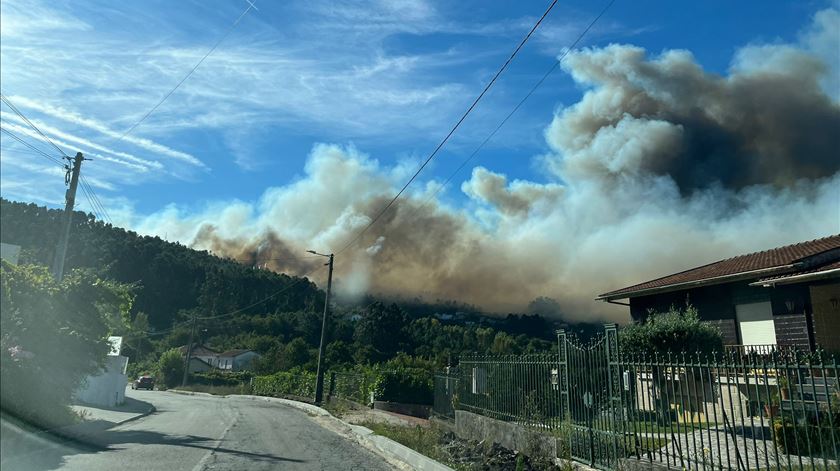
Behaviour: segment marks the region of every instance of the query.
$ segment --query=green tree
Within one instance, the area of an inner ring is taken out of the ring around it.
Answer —
[[[386,306],[381,303],[374,303],[357,323],[354,338],[360,344],[370,346],[374,353],[373,361],[383,361],[394,356],[402,347],[401,342],[404,336],[404,330],[408,322],[406,314],[395,304]]]
[[[352,363],[353,359],[352,353],[349,346],[344,341],[338,340],[340,341],[335,341],[327,345],[325,356],[325,361],[328,369],[340,368]]]
[[[168,389],[176,386],[183,380],[184,366],[184,359],[179,349],[173,348],[163,353],[158,362],[159,379]]]
[[[298,337],[287,344],[283,355],[282,366],[285,371],[296,367],[305,367],[312,359],[312,355],[306,342],[302,338]]]
[[[131,305],[131,294],[126,286],[99,278],[90,271],[75,270],[64,277],[61,283],[56,283],[45,266],[14,266],[3,261],[0,276],[0,404],[3,410],[30,422],[46,427],[57,426],[73,419],[68,407],[72,396],[86,376],[98,372],[109,350],[107,337],[113,330],[124,329],[123,322]]]

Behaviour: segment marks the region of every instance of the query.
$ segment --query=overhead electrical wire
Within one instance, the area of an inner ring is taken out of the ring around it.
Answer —
[[[92,186],[87,180],[84,175],[81,175],[80,182],[84,187],[86,187],[92,198],[102,213],[105,219],[109,224],[113,225],[113,222],[108,213]]]
[[[324,268],[322,265],[318,267],[308,271],[302,275],[299,275],[297,279],[290,284],[261,300],[239,309],[222,314],[212,316],[198,317],[195,319],[200,320],[208,320],[231,316],[237,314],[264,303],[278,296],[306,280],[308,281],[306,277]]]
[[[207,52],[190,70],[174,87],[170,90],[146,113],[117,138],[109,142],[118,142],[124,138],[141,124],[169,98],[198,68],[217,48],[228,36],[239,23],[246,14],[253,8],[255,8],[254,4],[248,1],[248,6],[228,29]]]
[[[42,156],[63,168],[64,164],[59,160],[31,144],[27,142],[20,137],[15,134],[4,127],[0,126],[0,130],[19,142],[20,143],[28,147],[33,151],[38,154]]]
[[[393,205],[429,163],[438,153],[469,115],[513,60],[518,53],[547,16],[556,4],[558,0],[553,0],[543,14],[537,21],[503,64],[468,108],[461,116],[450,130],[425,160],[422,164],[397,193],[356,236],[335,253],[340,254],[356,243],[366,231],[375,224]]]
[[[68,157],[66,153],[59,147],[45,134],[36,126],[21,112],[17,108],[4,94],[0,93],[0,100],[5,103],[16,114],[22,119],[46,141],[49,144],[55,148],[63,157]]]
[[[101,212],[94,202],[93,199],[86,188],[82,184],[81,188],[83,193],[86,198],[91,211],[98,220],[104,220],[103,215],[102,217]]]
[[[576,47],[583,38],[608,10],[609,10],[616,0],[610,0],[606,5],[599,13],[577,37],[571,45],[565,48],[562,53],[527,93],[481,143],[476,148],[447,178],[444,182],[435,189],[420,205],[415,207],[409,214],[408,217],[412,216],[423,207],[432,201],[452,180],[469,162],[473,160],[484,147],[498,132],[558,67],[569,53]]]
[[[100,220],[106,221],[113,226],[113,222],[92,187],[87,181],[84,175],[80,175],[80,183],[83,193],[88,200],[93,211],[97,215]],[[14,112],[49,144],[61,153],[64,158],[70,160],[71,158],[44,133],[15,106],[4,94],[0,94],[0,99]],[[21,143],[29,147],[55,163],[62,166],[64,168],[68,168],[68,166],[55,158],[26,142],[5,128],[0,129]]]

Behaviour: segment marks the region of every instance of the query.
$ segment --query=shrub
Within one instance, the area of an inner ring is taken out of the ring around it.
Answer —
[[[183,378],[184,366],[184,360],[179,349],[170,349],[162,354],[158,362],[159,381],[163,383],[165,387],[170,388],[174,387],[180,384]]]
[[[29,266],[15,266],[3,261],[0,279],[0,403],[2,410],[34,425],[48,428],[65,424],[75,418],[68,407],[74,393],[86,376],[97,372],[110,348],[107,339],[110,329],[119,327],[130,306],[132,299],[127,287],[101,279],[90,272],[74,271],[57,284],[45,267]]]
[[[249,382],[253,376],[252,372],[245,371],[227,372],[219,370],[210,370],[205,372],[190,374],[190,378],[189,383],[192,384],[210,386],[236,386]]]
[[[687,306],[683,311],[673,307],[668,312],[660,313],[651,312],[645,322],[628,325],[619,331],[619,344],[622,352],[634,354],[658,354],[662,355],[682,352],[707,354],[723,352],[723,342],[720,332],[715,326],[702,322],[699,317],[697,310],[691,306]]]
[[[254,377],[252,385],[252,390],[253,394],[258,395],[276,397],[290,396],[305,397],[314,397],[316,374],[298,369],[288,371],[275,373],[271,375]]]
[[[375,399],[383,401],[429,405],[433,404],[433,376],[430,371],[416,368],[399,368],[379,372],[374,392]]]
[[[835,393],[832,399],[831,410],[824,407],[817,413],[804,418],[794,418],[787,414],[775,420],[773,424],[773,435],[774,441],[781,451],[788,454],[799,455],[831,455],[833,444],[840,443],[840,405],[835,401],[840,400],[840,394]]]

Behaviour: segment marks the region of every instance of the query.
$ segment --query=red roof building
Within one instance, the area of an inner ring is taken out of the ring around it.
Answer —
[[[840,350],[840,248],[840,234],[827,237],[730,258],[602,294],[597,299],[609,302],[629,305],[632,318],[636,321],[643,321],[650,312],[666,311],[672,306],[680,307],[689,304],[697,308],[701,318],[719,326],[727,343],[742,345],[793,345],[810,349],[818,345],[827,349]],[[629,303],[617,302],[626,299]]]

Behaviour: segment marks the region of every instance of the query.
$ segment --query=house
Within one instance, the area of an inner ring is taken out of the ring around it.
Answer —
[[[205,372],[210,370],[214,368],[214,365],[200,358],[194,356],[190,358],[189,369],[189,373],[196,373]]]
[[[242,349],[236,349],[227,351],[218,355],[216,364],[217,368],[224,370],[237,371],[249,369],[254,360],[260,357],[260,355],[252,350]]]
[[[817,345],[827,350],[840,351],[840,247],[840,234],[823,238],[730,258],[599,295],[596,299],[629,306],[633,321],[643,321],[650,311],[666,311],[672,306],[683,306],[689,303],[697,309],[702,320],[717,325],[721,331],[726,345],[752,346],[749,350],[759,350],[758,345],[773,349],[783,346],[794,346],[804,349],[814,349]]]
[[[126,372],[128,358],[121,355],[122,337],[113,336],[108,338],[111,348],[101,370],[85,379],[74,395],[76,401],[86,404],[108,407],[112,407],[121,404],[125,401],[125,390],[128,382]]]
[[[198,359],[214,368],[217,362],[218,352],[202,344],[194,343],[191,352],[191,358]],[[185,345],[178,348],[183,358],[187,355],[188,346]]]
[[[0,259],[4,260],[8,262],[13,265],[18,265],[19,256],[21,251],[21,247],[17,245],[10,244],[4,243],[0,243]]]

